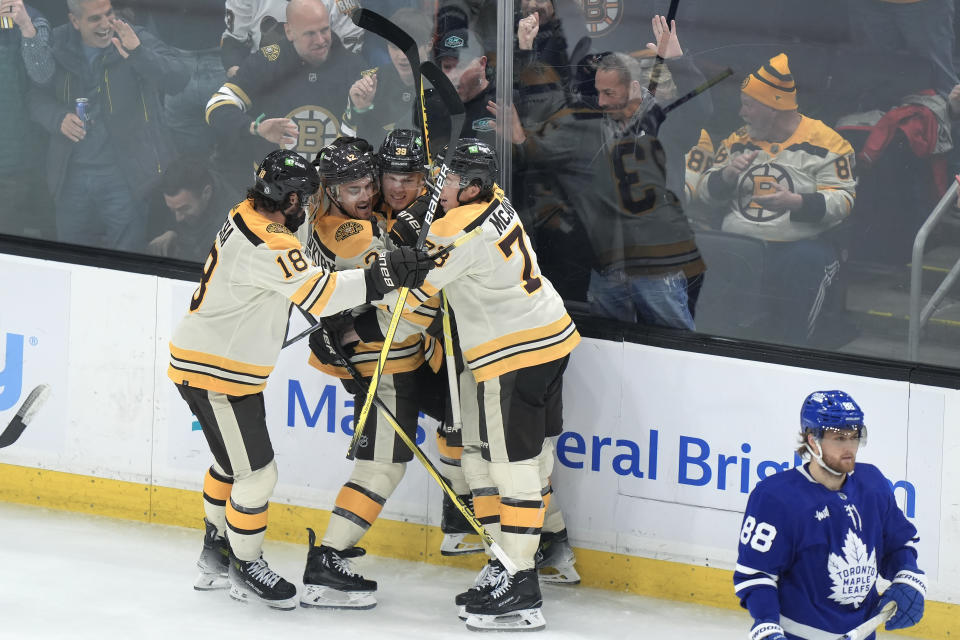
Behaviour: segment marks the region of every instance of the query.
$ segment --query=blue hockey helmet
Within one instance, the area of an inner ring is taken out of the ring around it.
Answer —
[[[856,430],[862,433],[864,425],[864,412],[848,393],[838,390],[816,391],[807,396],[803,403],[800,414],[802,433],[812,432],[817,438],[821,438],[825,429],[848,430]]]

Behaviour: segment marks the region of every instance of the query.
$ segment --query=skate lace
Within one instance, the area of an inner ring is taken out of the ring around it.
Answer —
[[[343,558],[336,554],[333,554],[332,559],[332,564],[339,572],[349,577],[354,577],[358,575],[353,570],[351,561],[347,559]]]
[[[493,563],[489,563],[484,566],[476,581],[476,587],[482,587],[495,584],[497,581],[499,576],[504,572],[500,565]]]
[[[499,599],[508,592],[511,584],[511,575],[506,571],[500,571],[498,576],[490,583],[494,586],[490,593],[493,599]]]
[[[262,558],[249,565],[248,572],[251,578],[271,588],[275,586],[281,577],[272,570]]]

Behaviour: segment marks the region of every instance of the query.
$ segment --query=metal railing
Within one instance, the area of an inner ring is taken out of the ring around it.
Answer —
[[[917,361],[921,328],[927,323],[941,301],[960,276],[960,258],[953,266],[927,302],[921,310],[921,303],[924,249],[929,235],[956,200],[958,189],[958,181],[952,181],[951,185],[918,231],[913,246],[911,268],[908,344],[908,358],[912,361]]]

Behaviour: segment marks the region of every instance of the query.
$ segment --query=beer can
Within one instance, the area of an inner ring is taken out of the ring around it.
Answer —
[[[12,18],[8,17],[0,17],[0,29],[10,29],[14,28],[14,23]]]
[[[81,119],[85,124],[87,120],[87,113],[88,99],[84,98],[77,98],[75,101],[75,111],[76,115]]]

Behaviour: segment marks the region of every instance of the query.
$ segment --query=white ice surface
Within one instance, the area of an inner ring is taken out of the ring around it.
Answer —
[[[364,557],[355,564],[363,575],[379,581],[378,606],[369,611],[337,611],[306,609],[285,612],[234,602],[224,591],[198,592],[192,588],[202,536],[201,531],[102,518],[0,503],[0,638],[23,639],[135,639],[160,638],[217,640],[374,639],[505,638],[504,634],[479,634],[467,631],[457,617],[452,596],[472,584],[474,572],[377,557]],[[520,637],[541,640],[584,638],[610,638],[744,640],[750,621],[745,613],[588,588],[545,585],[543,589],[547,630]],[[305,545],[266,541],[265,556],[273,568],[299,586],[306,555]]]

